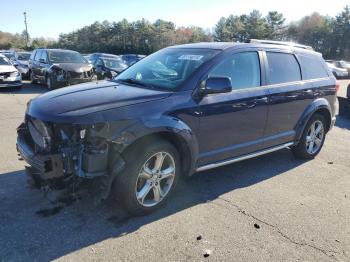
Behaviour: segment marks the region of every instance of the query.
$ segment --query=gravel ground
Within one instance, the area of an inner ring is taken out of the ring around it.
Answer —
[[[63,205],[51,204],[39,191],[31,189],[27,186],[23,162],[18,161],[15,148],[16,128],[23,119],[27,100],[46,90],[42,87],[25,84],[21,91],[0,90],[0,144],[2,148],[0,152],[0,261],[47,261],[51,260],[74,261],[257,261],[350,261],[350,107],[345,107],[345,88],[350,81],[342,80],[340,95],[340,115],[333,130],[328,135],[323,150],[314,161],[297,161],[287,149],[257,158],[197,174],[190,180],[181,182],[174,196],[163,209],[145,217],[130,217],[120,208],[118,203],[110,200],[99,206],[94,205],[92,200],[87,198]]]

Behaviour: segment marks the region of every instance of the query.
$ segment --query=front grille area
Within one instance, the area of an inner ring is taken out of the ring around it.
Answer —
[[[73,79],[83,79],[91,77],[91,73],[90,71],[87,71],[83,72],[69,72],[70,77]]]
[[[7,78],[10,77],[11,73],[14,73],[12,72],[1,72],[0,74],[0,78],[1,77]]]

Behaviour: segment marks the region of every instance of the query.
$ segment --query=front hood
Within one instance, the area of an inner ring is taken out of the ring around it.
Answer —
[[[17,71],[17,69],[12,65],[0,65],[0,73],[13,72]]]
[[[90,64],[82,63],[56,63],[52,66],[58,67],[64,70],[64,71],[68,71],[73,72],[80,73],[88,71],[92,69],[92,67]]]
[[[338,68],[334,68],[332,69],[336,72],[345,73],[347,73],[347,70],[346,69]]]
[[[110,81],[101,81],[97,82],[92,82],[68,87],[55,90],[41,95],[30,101],[26,113],[33,117],[46,121],[60,123],[82,123],[95,122],[89,115],[94,113],[103,111],[151,101],[161,99],[169,96],[171,92],[166,92],[125,85]],[[98,120],[103,122],[103,119]]]
[[[29,62],[25,60],[19,60],[16,62],[20,65],[27,66],[29,65]]]

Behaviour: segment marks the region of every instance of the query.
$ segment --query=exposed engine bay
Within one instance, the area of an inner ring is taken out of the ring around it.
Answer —
[[[103,136],[108,133],[108,124],[102,124],[88,126],[48,123],[31,117],[27,115],[25,121],[18,128],[17,150],[21,158],[25,160],[30,166],[26,168],[27,172],[33,180],[35,186],[39,188],[44,187],[52,189],[52,190],[65,188],[73,191],[78,190],[82,183],[90,182],[100,194],[96,194],[102,199],[107,198],[112,183],[115,176],[118,171],[124,164],[118,153],[111,144]],[[109,157],[114,157],[119,158],[118,167],[112,167],[107,163],[115,163],[115,160],[109,161]]]

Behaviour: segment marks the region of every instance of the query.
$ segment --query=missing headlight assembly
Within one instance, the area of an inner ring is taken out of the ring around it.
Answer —
[[[27,168],[27,173],[31,176],[37,187],[48,187],[52,189],[63,188],[70,190],[78,190],[82,182],[92,182],[89,186],[94,186],[99,193],[96,197],[103,199],[107,197],[115,174],[112,168],[108,166],[111,150],[114,156],[118,154],[111,149],[111,145],[106,138],[103,137],[108,129],[108,125],[92,125],[88,126],[55,124],[27,117],[25,122],[18,127],[17,149],[21,159],[23,159],[31,166]]]

